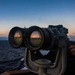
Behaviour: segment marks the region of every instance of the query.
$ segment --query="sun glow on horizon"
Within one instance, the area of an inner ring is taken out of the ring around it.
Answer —
[[[36,31],[32,32],[32,33],[30,37],[31,38],[41,38],[41,34],[37,31]]]
[[[18,38],[22,37],[22,36],[21,32],[19,32],[17,31],[14,36],[14,38]]]

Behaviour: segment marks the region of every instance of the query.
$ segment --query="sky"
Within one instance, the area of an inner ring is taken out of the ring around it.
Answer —
[[[61,24],[65,27],[68,28],[69,32],[68,34],[71,39],[75,40],[75,0],[0,0],[0,37],[8,37],[9,32],[11,29],[12,28],[16,26],[20,27],[24,28],[22,27],[27,27],[27,28],[31,26],[36,25],[40,27],[48,27],[48,25],[56,25]]]

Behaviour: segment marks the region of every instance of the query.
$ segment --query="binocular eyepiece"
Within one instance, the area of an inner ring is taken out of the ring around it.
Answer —
[[[12,47],[17,48],[22,47],[26,47],[31,50],[36,50],[43,49],[48,50],[54,47],[54,46],[58,46],[58,40],[62,37],[60,36],[66,37],[68,32],[68,29],[67,29],[61,25],[53,26],[54,25],[49,25],[49,27],[47,28],[41,28],[37,26],[32,26],[29,28],[25,28],[15,27],[10,30],[8,38],[10,43]]]

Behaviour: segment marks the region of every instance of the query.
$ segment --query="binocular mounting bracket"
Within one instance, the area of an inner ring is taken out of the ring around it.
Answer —
[[[35,61],[32,61],[31,57],[32,55],[31,54],[31,50],[28,50],[26,47],[25,52],[25,57],[24,61],[25,65],[30,71],[35,73],[39,75],[63,75],[66,69],[67,63],[67,41],[66,43],[65,39],[60,39],[58,43],[59,47],[58,48],[57,55],[56,56],[55,61],[53,64],[50,60],[46,59],[39,59]]]

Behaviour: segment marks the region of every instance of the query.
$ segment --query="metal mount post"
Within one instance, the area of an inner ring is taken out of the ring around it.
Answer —
[[[31,50],[28,50],[26,47],[25,54],[25,61],[24,59],[26,67],[31,71],[39,75],[63,75],[66,69],[67,63],[67,44],[64,40],[60,40],[62,41],[59,41],[59,46],[58,50],[55,61],[53,64],[50,60],[46,59],[39,59],[34,61],[33,62],[31,58],[32,54],[31,56]]]

